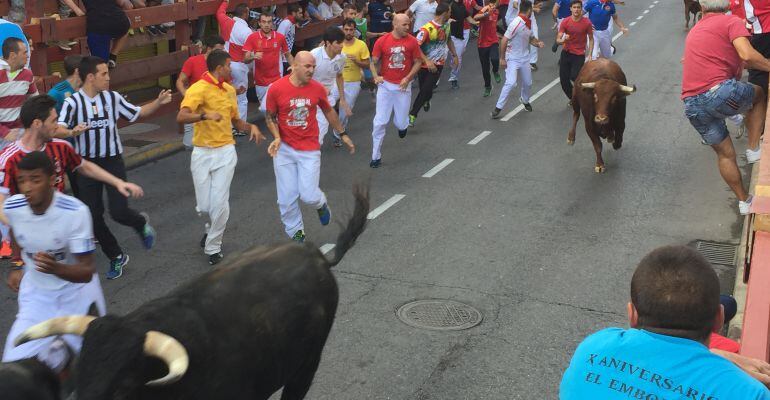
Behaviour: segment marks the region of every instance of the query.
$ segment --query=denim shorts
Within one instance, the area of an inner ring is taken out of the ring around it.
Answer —
[[[708,91],[698,95],[688,97],[684,99],[685,115],[707,145],[715,145],[720,143],[729,136],[725,121],[727,117],[747,112],[752,108],[754,93],[754,86],[749,83],[729,79],[716,86]]]

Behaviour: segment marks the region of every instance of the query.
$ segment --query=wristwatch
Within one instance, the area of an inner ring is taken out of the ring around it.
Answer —
[[[203,114],[200,114],[200,121],[205,121],[206,119],[205,113],[201,113]]]
[[[346,133],[348,132],[345,131],[341,132],[338,134],[340,137],[345,136],[348,134]]]

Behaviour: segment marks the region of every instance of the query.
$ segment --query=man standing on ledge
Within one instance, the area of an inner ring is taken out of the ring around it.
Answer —
[[[219,263],[224,257],[221,249],[223,235],[229,215],[229,192],[237,160],[235,141],[230,131],[231,125],[244,132],[249,130],[252,140],[259,144],[264,138],[257,127],[240,119],[235,89],[229,84],[231,56],[223,50],[213,50],[207,57],[206,62],[208,71],[186,91],[176,122],[184,124],[194,124],[193,143],[194,147],[191,157],[191,169],[196,197],[196,210],[200,215],[207,214],[211,222],[205,224],[205,231],[200,242],[211,266]]]
[[[393,21],[393,31],[383,36],[376,41],[372,53],[370,70],[372,71],[374,81],[379,87],[376,100],[376,110],[373,122],[372,136],[373,142],[372,159],[370,163],[370,168],[378,168],[381,164],[381,147],[386,131],[386,127],[393,113],[393,122],[397,129],[400,138],[405,138],[409,121],[409,110],[411,98],[411,90],[410,83],[421,67],[423,55],[416,39],[409,34],[409,17],[404,14],[396,14]],[[378,73],[376,66],[380,59],[384,60]]]
[[[266,124],[275,139],[269,146],[268,151],[273,160],[279,209],[286,234],[295,241],[301,243],[306,239],[299,201],[316,208],[321,224],[328,225],[331,220],[331,214],[325,195],[319,188],[320,168],[321,164],[318,123],[316,116],[317,108],[320,107],[331,126],[338,132],[342,141],[353,155],[355,146],[345,131],[336,113],[328,102],[326,89],[319,83],[312,79],[316,63],[314,58],[308,51],[301,51],[295,56],[291,74],[280,79],[272,84],[267,94],[266,106],[267,112]]]

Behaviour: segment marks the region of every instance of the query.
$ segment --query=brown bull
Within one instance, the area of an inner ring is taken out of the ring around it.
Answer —
[[[684,0],[685,16],[686,23],[685,24],[685,30],[689,30],[690,20],[690,15],[693,14],[693,27],[702,16],[702,12],[701,7],[698,0]]]
[[[637,89],[627,86],[626,76],[618,64],[608,59],[601,58],[587,63],[582,68],[575,82],[572,98],[573,116],[572,126],[568,136],[568,144],[574,144],[577,123],[581,110],[584,116],[586,131],[593,144],[596,154],[595,172],[604,172],[605,166],[602,157],[602,149],[601,138],[605,139],[617,150],[622,146],[623,134],[625,129],[626,97]]]

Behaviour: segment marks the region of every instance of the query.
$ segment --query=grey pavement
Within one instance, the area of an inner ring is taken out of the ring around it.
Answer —
[[[645,0],[618,7],[627,24],[645,15],[617,45],[616,59],[639,90],[629,98],[626,136],[622,150],[605,149],[606,174],[593,173],[593,150],[580,122],[575,146],[565,144],[572,113],[558,84],[533,103],[534,113],[520,113],[507,122],[489,120],[500,85],[496,85],[491,98],[481,98],[482,83],[474,41],[467,50],[459,90],[451,91],[444,75],[430,112],[421,114],[406,139],[399,139],[391,126],[384,143],[382,168],[368,169],[373,98],[364,91],[359,99],[349,131],[359,150],[354,156],[326,145],[323,154],[321,185],[338,220],[352,209],[351,183],[356,179],[371,179],[373,208],[399,193],[405,197],[375,219],[335,271],[341,291],[338,315],[308,399],[557,399],[559,379],[579,341],[589,333],[608,326],[624,326],[630,277],[636,262],[654,247],[703,239],[738,242],[739,222],[734,198],[719,176],[713,152],[702,144],[684,117],[679,98],[683,41],[681,3],[661,1],[648,14],[641,14],[653,2]],[[203,229],[195,214],[193,189],[189,171],[189,153],[183,152],[130,171],[129,178],[145,187],[146,198],[132,204],[150,213],[160,235],[156,249],[145,253],[130,228],[113,228],[133,259],[118,281],[102,281],[111,313],[123,314],[210,268],[197,244]],[[285,240],[277,209],[273,170],[265,146],[238,140],[239,161],[231,195],[231,216],[224,240],[226,257],[253,245]],[[396,320],[395,309],[411,300],[437,298],[469,303],[485,314],[482,324],[469,330],[448,333],[415,329]],[[549,49],[553,36],[548,12],[538,17],[545,46],[541,53],[533,91],[537,91],[557,77],[556,57]],[[318,244],[333,243],[339,227],[320,227],[313,209],[304,208],[308,237]],[[14,295],[4,287],[0,292],[0,333],[8,330],[16,308]],[[430,179],[421,176],[444,159],[455,160]],[[493,132],[475,146],[466,144],[483,131]],[[512,96],[505,113],[519,104]],[[739,155],[745,147],[745,138],[738,141]],[[100,255],[100,267],[106,268],[106,260]]]

